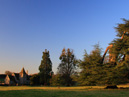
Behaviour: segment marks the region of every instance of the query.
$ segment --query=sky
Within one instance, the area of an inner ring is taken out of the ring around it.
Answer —
[[[38,69],[42,59],[42,53],[45,49],[49,50],[52,63],[52,68],[55,73],[60,62],[59,57],[61,54],[63,48],[68,48],[73,49],[75,55],[77,59],[83,59],[84,51],[85,49],[89,54],[93,49],[93,45],[99,43],[101,48],[103,48],[103,53],[109,44],[116,36],[116,32],[114,28],[119,23],[123,23],[122,18],[129,19],[129,5],[128,7],[129,1],[127,0],[0,0],[0,73],[4,73],[8,70],[14,72],[20,72],[23,67],[27,70],[29,74],[38,73],[39,71]]]

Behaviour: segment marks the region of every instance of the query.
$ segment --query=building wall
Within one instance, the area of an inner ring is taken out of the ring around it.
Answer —
[[[29,84],[29,81],[27,79],[27,74],[20,74],[20,78],[19,78],[20,80],[20,84]]]
[[[5,84],[8,84],[9,86],[10,82],[10,77],[9,79],[8,74],[5,79]]]
[[[19,78],[17,78],[13,72],[12,76],[15,78],[13,80],[15,79],[15,82],[11,80],[10,81],[10,77],[7,75],[4,81],[5,81],[5,84],[10,85],[25,85],[30,84],[30,80],[28,80],[28,74],[21,72],[19,74]]]

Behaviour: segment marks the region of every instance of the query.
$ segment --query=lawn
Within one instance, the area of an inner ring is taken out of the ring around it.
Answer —
[[[20,86],[16,87],[12,86],[14,87],[0,87],[0,97],[129,97],[129,90],[125,89],[121,90],[123,89],[106,90],[101,87],[100,88],[96,86],[92,87],[88,86],[90,87],[59,87],[61,88],[55,87],[34,87]]]

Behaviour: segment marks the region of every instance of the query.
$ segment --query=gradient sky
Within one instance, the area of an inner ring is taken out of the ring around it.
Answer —
[[[74,53],[77,59],[83,59],[84,49],[86,49],[88,53],[93,49],[93,45],[97,44],[99,42],[104,51],[110,42],[116,37],[116,33],[114,27],[116,27],[118,23],[122,23],[121,18],[129,19],[129,0],[0,0],[0,73],[4,73],[7,70],[15,72],[19,72],[23,67],[28,70],[30,74],[39,72],[38,68],[41,62],[42,56],[42,52],[47,48],[50,52],[50,57],[53,64],[53,71],[56,72],[57,67],[60,62],[59,57],[63,48],[70,48],[74,50]]]

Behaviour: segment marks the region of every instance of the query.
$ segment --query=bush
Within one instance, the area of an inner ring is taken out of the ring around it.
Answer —
[[[30,78],[30,85],[40,85],[40,79],[39,74],[35,74],[31,76],[33,77]]]

